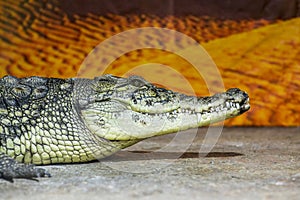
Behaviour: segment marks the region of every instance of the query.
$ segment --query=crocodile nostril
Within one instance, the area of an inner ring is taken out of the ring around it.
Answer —
[[[250,98],[249,97],[247,93],[245,92],[243,92],[243,97],[246,99]]]

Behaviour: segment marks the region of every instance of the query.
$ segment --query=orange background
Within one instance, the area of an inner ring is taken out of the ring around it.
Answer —
[[[1,49],[0,58],[0,76],[8,74],[20,77],[36,75],[40,76],[65,78],[78,76],[78,73],[84,71],[81,65],[86,56],[99,44],[106,39],[118,33],[135,28],[146,27],[160,27],[172,29],[188,35],[202,45],[215,62],[221,75],[225,88],[237,87],[247,91],[250,97],[251,110],[239,117],[226,121],[226,125],[257,126],[300,126],[300,17],[284,21],[250,20],[219,20],[214,18],[194,16],[190,15],[182,17],[171,16],[161,17],[150,15],[98,15],[90,13],[83,15],[75,14],[69,15],[59,5],[59,1],[15,1],[0,1],[0,45]],[[109,73],[120,76],[126,76],[130,74],[142,75],[147,79],[165,87],[190,94],[207,95],[223,90],[221,85],[213,80],[218,78],[212,73],[208,78],[212,83],[210,92],[203,78],[187,60],[172,53],[155,49],[142,49],[129,52],[115,60],[109,67],[104,70],[99,66],[99,72]],[[144,44],[157,41],[157,38],[151,36],[137,42]],[[121,46],[131,45],[131,41],[123,41]],[[100,54],[94,58],[96,64],[102,58]],[[180,47],[185,41],[178,40],[175,45]],[[201,70],[208,70],[204,65]],[[159,63],[152,66],[148,63]],[[101,74],[93,73],[88,76]],[[119,44],[115,44],[118,49]]]

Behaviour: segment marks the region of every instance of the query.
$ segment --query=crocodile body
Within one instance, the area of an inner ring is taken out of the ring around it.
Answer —
[[[64,79],[36,77],[18,78],[11,76],[6,76],[0,79],[0,178],[11,181],[15,178],[27,178],[31,179],[36,177],[51,176],[44,169],[35,167],[34,163],[38,165],[60,163],[74,163],[90,161],[106,157],[120,150],[147,138],[202,126],[239,115],[246,111],[250,108],[248,94],[236,88],[210,97],[193,97],[157,87],[140,77],[134,76],[127,78],[122,78],[109,75],[105,75],[91,79],[82,79],[78,78]]]

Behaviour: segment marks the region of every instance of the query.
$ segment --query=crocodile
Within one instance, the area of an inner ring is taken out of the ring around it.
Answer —
[[[0,79],[0,178],[13,182],[15,178],[36,179],[40,177],[51,177],[50,173],[38,165],[43,165],[61,163],[76,163],[92,161],[106,157],[120,150],[147,138],[203,126],[237,116],[247,111],[250,107],[248,94],[237,88],[231,88],[225,92],[205,97],[190,96],[172,91],[155,85],[138,76],[132,76],[124,78],[107,74],[93,79],[81,78],[71,78],[65,79],[40,77],[36,76],[21,78],[7,75]]]

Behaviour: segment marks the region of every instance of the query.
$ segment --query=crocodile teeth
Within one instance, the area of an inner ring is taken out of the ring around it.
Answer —
[[[197,121],[200,122],[202,117],[202,115],[201,114],[197,114]]]
[[[226,107],[229,108],[230,108],[230,103],[228,102],[226,102]]]

